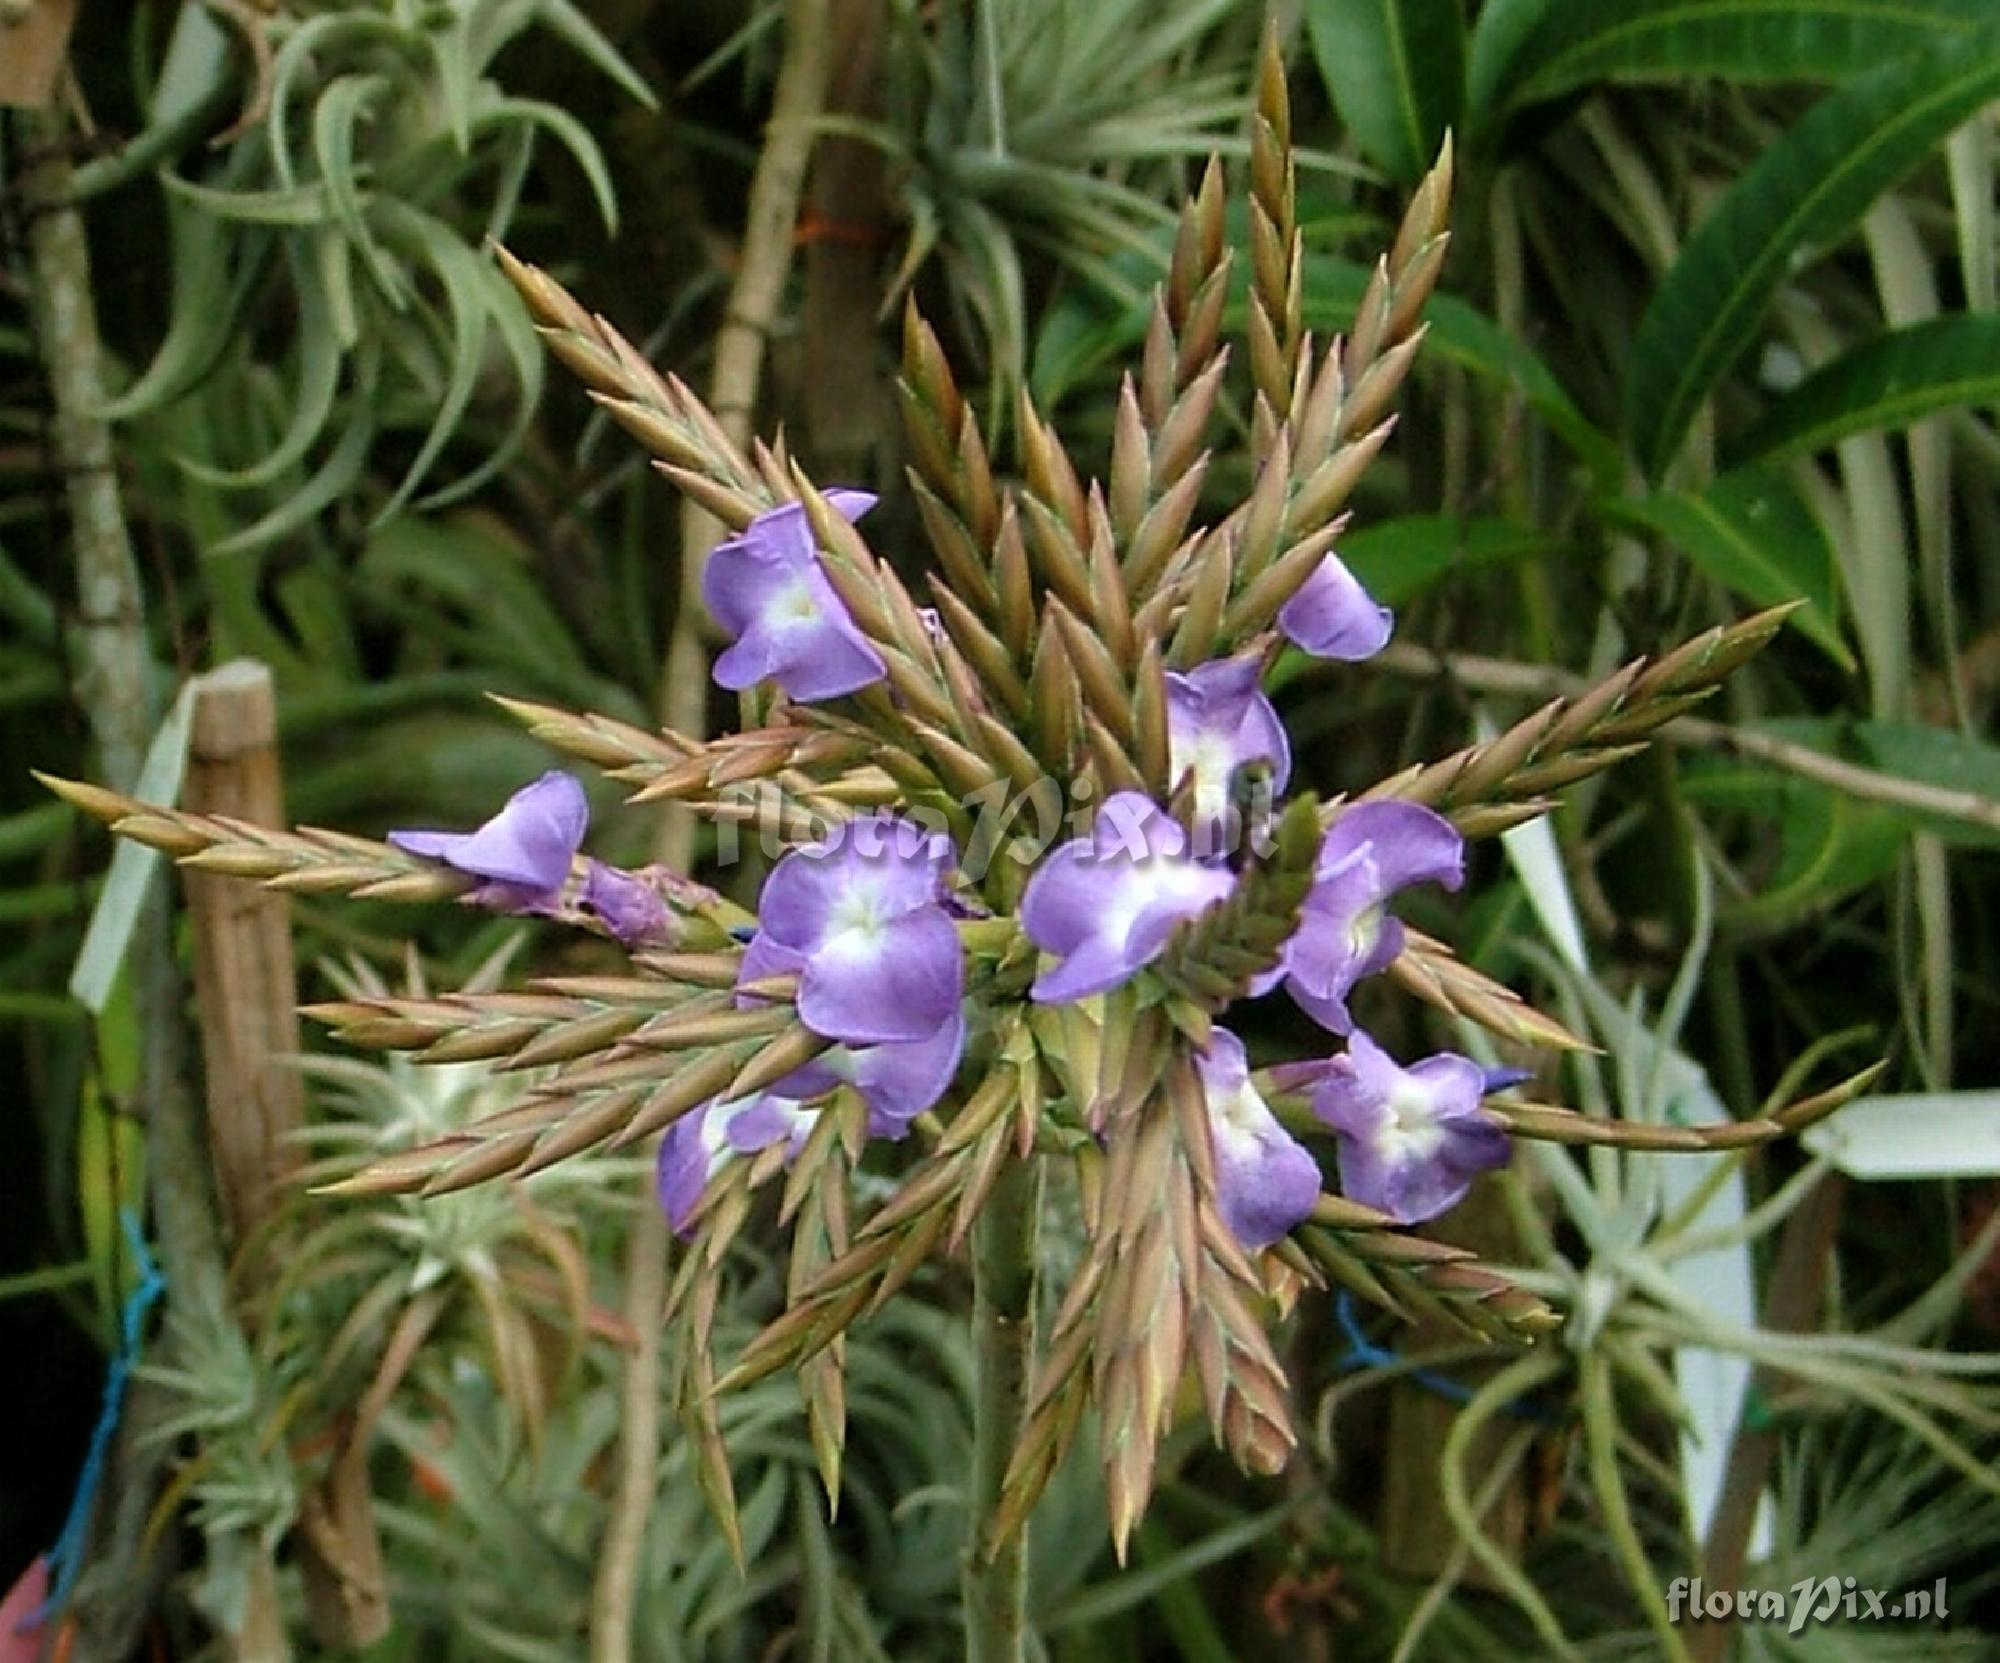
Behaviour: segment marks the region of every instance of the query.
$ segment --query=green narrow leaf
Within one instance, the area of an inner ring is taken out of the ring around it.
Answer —
[[[1654,530],[1709,576],[1761,607],[1803,599],[1807,604],[1795,617],[1794,623],[1845,670],[1854,668],[1852,655],[1837,627],[1838,605],[1833,554],[1819,526],[1787,483],[1779,475],[1751,469],[1725,475],[1702,493],[1660,492],[1647,499],[1615,503],[1606,510],[1614,520]]]
[[[427,33],[425,39],[433,69],[432,84],[454,144],[461,157],[470,151],[474,91],[480,68],[472,42],[472,12],[461,10],[445,27]]]
[[[403,204],[385,205],[385,223],[393,225],[399,238],[411,245],[407,255],[431,267],[443,294],[450,323],[444,381],[434,415],[422,444],[391,499],[378,514],[374,524],[381,525],[403,509],[458,428],[474,392],[483,363],[489,316],[482,263],[443,222]]]
[[[121,421],[171,403],[203,379],[231,338],[248,280],[262,268],[262,233],[254,232],[248,237],[225,239],[189,208],[170,204],[168,214],[172,249],[171,310],[167,332],[153,358],[134,383],[96,412],[108,421]],[[238,260],[233,281],[228,258],[233,248]]]
[[[1990,0],[1895,0],[1894,4],[1856,3],[1851,0],[1565,0],[1559,5],[1540,4],[1500,63],[1474,48],[1480,107],[1518,108],[1606,82],[1646,83],[1715,76],[1743,83],[1846,81],[1940,41],[1965,42],[1993,17]]]
[[[569,0],[540,0],[537,10],[537,20],[611,79],[631,97],[650,110],[658,107],[657,97],[628,62],[580,9]]]
[[[467,498],[510,464],[539,404],[546,359],[533,324],[517,291],[498,268],[484,261],[475,261],[489,321],[494,325],[503,352],[511,367],[516,388],[515,408],[504,431],[492,442],[488,455],[464,475],[417,500],[417,506],[427,512]]]
[[[607,232],[615,233],[619,224],[615,188],[597,143],[583,123],[561,107],[539,100],[520,98],[502,98],[481,113],[474,127],[483,127],[495,118],[508,123],[518,122],[545,129],[571,155],[585,175]]]
[[[216,219],[235,223],[293,228],[320,224],[333,212],[327,185],[321,181],[263,190],[236,190],[203,184],[171,173],[162,173],[162,183],[171,194]],[[212,242],[216,241],[212,229],[204,228],[204,235]]]
[[[1856,433],[1904,427],[1940,410],[1962,407],[1991,407],[2000,401],[2000,317],[1964,315],[1940,318],[1881,333],[1821,366],[1728,447],[1732,461],[1769,461],[1823,448]]]
[[[1087,1588],[1061,1602],[1040,1624],[1050,1634],[1102,1622],[1126,1610],[1149,1608],[1167,1590],[1202,1569],[1241,1554],[1282,1524],[1295,1510],[1288,1504],[1232,1521],[1188,1545],[1164,1552],[1157,1536],[1150,1539],[1143,1563]]]
[[[183,8],[177,18],[155,87],[148,125],[158,127],[169,126],[190,113],[200,111],[231,75],[231,39],[217,15],[200,6]]]
[[[152,880],[163,858],[160,852],[129,840],[120,840],[113,854],[109,874],[92,912],[69,984],[69,992],[94,1015],[103,1016]],[[177,800],[186,765],[193,706],[188,684],[184,684],[150,743],[132,792],[142,801],[172,806]]]
[[[311,251],[294,243],[285,246],[298,308],[298,373],[288,393],[292,413],[278,442],[258,461],[238,470],[218,467],[177,449],[176,462],[194,477],[222,488],[241,488],[267,484],[300,462],[326,426],[338,391],[341,354],[339,337],[331,321],[321,270]]]
[[[1379,603],[1398,607],[1446,577],[1548,555],[1558,546],[1549,533],[1501,516],[1408,515],[1366,527],[1342,537],[1340,557]]]
[[[1338,112],[1364,152],[1400,182],[1416,179],[1435,157],[1446,132],[1460,121],[1465,99],[1465,35],[1460,0],[1306,0],[1305,20],[1316,60]]]
[[[1748,927],[1786,927],[1808,913],[1880,880],[1899,860],[1913,827],[1913,818],[1882,805],[1860,801],[1820,783],[1759,763],[1718,756],[1687,756],[1681,762],[1682,787],[1689,802],[1705,810],[1741,815],[1756,828],[1748,842],[1753,858],[1773,858],[1768,870],[1752,868],[1753,891],[1724,907],[1725,918]]]
[[[293,99],[309,104],[320,91],[322,68],[314,53],[324,52],[328,62],[350,49],[354,60],[367,60],[373,51],[385,63],[408,63],[417,49],[418,36],[399,18],[350,11],[326,13],[307,19],[289,32],[273,56],[268,77],[270,100],[260,131],[269,147],[269,160],[281,186],[295,185],[298,173],[290,147],[290,118]],[[240,146],[239,151],[249,156],[252,147]]]
[[[376,238],[365,216],[363,198],[357,184],[370,170],[355,163],[354,148],[356,130],[384,94],[394,92],[393,84],[386,75],[343,75],[320,95],[312,112],[315,158],[335,219],[392,307],[401,309],[409,299],[409,285]]]
[[[390,611],[400,596],[416,597],[422,604],[411,620],[428,638],[450,641],[453,619],[463,619],[464,645],[496,663],[506,663],[543,685],[581,688],[588,679],[588,667],[580,649],[535,583],[525,549],[473,521],[411,515],[389,520],[371,530],[358,569],[375,607]]]
[[[72,814],[67,805],[60,802],[51,802],[0,816],[0,861],[39,855],[68,829]]]
[[[375,431],[372,406],[374,373],[364,373],[354,395],[347,428],[316,474],[262,517],[211,546],[206,552],[211,559],[247,552],[291,533],[316,517],[350,489],[361,476]]]
[[[1767,305],[1803,250],[1832,243],[1848,232],[1875,199],[1910,173],[1950,132],[2000,93],[2000,32],[1989,32],[1970,43],[1955,40],[1903,61],[1822,100],[1734,184],[1693,236],[1660,285],[1636,332],[1625,391],[1626,419],[1633,449],[1648,478],[1658,480],[1672,463],[1694,418],[1713,387],[1750,345]]]
[[[277,599],[285,618],[302,647],[301,657],[337,684],[363,680],[367,675],[354,635],[346,595],[323,559],[285,571],[276,580]]]

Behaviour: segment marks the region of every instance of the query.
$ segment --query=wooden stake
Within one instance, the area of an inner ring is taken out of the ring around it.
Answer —
[[[239,879],[189,870],[183,875],[194,928],[195,974],[211,1160],[231,1246],[240,1251],[281,1206],[286,1182],[302,1162],[295,1135],[304,1118],[303,1082],[293,1061],[300,1048],[295,969],[287,897]],[[344,1652],[372,1644],[389,1631],[390,1611],[363,1443],[345,1448],[326,1479],[305,1501],[297,1543],[309,1621],[323,1645]],[[196,679],[184,802],[188,809],[280,829],[286,826],[272,678],[266,665],[247,659],[232,662]],[[236,1655],[247,1663],[290,1656],[272,1605],[256,1637],[246,1628]],[[269,1580],[268,1560],[252,1568]]]
[[[38,109],[49,106],[76,16],[77,0],[0,0],[0,105]]]
[[[221,1205],[232,1242],[242,1245],[275,1209],[283,1180],[300,1165],[294,1135],[303,1121],[303,1090],[293,1059],[300,1049],[296,988],[287,899],[283,895],[230,878],[188,871],[185,884],[195,931],[195,972],[205,1074],[209,1135]],[[267,666],[240,659],[197,679],[185,800],[189,809],[276,828],[285,826],[272,680]]]

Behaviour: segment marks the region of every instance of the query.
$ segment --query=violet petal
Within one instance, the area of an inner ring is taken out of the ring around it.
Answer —
[[[1393,612],[1375,602],[1337,555],[1330,551],[1276,615],[1280,631],[1311,656],[1344,661],[1362,661],[1378,653],[1393,633]]]
[[[550,899],[563,888],[588,825],[588,805],[579,781],[565,772],[552,769],[513,795],[496,815],[469,834],[429,830],[391,830],[386,840],[409,853],[439,860],[454,870]]]
[[[1219,1027],[1212,1029],[1208,1046],[1196,1058],[1207,1104],[1214,1163],[1217,1206],[1225,1222],[1245,1248],[1254,1251],[1271,1244],[1309,1216],[1321,1192],[1320,1171],[1309,1151],[1286,1131],[1250,1081],[1244,1048],[1235,1034]]]

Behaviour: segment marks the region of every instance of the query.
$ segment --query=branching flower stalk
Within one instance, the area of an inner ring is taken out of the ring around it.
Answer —
[[[1356,993],[1372,978],[1521,1048],[1575,1049],[1569,1031],[1392,914],[1403,889],[1463,884],[1465,843],[1538,815],[1563,786],[1615,764],[1701,700],[1778,629],[1782,611],[1727,626],[1539,711],[1497,739],[1329,801],[1294,791],[1288,736],[1261,684],[1282,644],[1351,664],[1378,653],[1394,625],[1334,552],[1344,503],[1388,435],[1445,247],[1450,155],[1424,179],[1345,336],[1322,347],[1301,327],[1301,266],[1283,66],[1267,46],[1250,144],[1249,489],[1236,503],[1209,501],[1206,440],[1232,365],[1221,331],[1228,270],[1222,170],[1212,165],[1186,206],[1138,365],[1121,388],[1107,477],[1092,480],[1024,399],[1017,479],[1005,478],[933,332],[913,310],[905,321],[902,389],[914,494],[933,557],[919,592],[868,543],[869,494],[817,485],[779,445],[737,444],[706,406],[541,273],[502,257],[556,355],[728,536],[708,560],[701,595],[731,641],[714,672],[758,713],[743,731],[713,739],[510,702],[543,741],[773,857],[753,914],[667,867],[622,872],[583,857],[578,799],[548,776],[471,833],[395,833],[386,845],[324,833],[268,834],[59,783],[72,801],[183,860],[289,886],[438,900],[558,917],[623,944],[626,974],[542,980],[519,992],[347,999],[312,1011],[350,1042],[540,1076],[506,1111],[378,1160],[335,1190],[445,1194],[659,1135],[659,1201],[687,1245],[668,1300],[689,1366],[675,1394],[706,1493],[741,1551],[715,1395],[786,1369],[799,1371],[821,1476],[837,1498],[844,1415],[842,1336],[936,1256],[971,1246],[981,1381],[965,1603],[970,1656],[1012,1663],[1024,1648],[1023,1533],[1036,1501],[1094,1410],[1112,1540],[1122,1556],[1154,1490],[1160,1444],[1191,1372],[1218,1442],[1251,1472],[1283,1468],[1296,1441],[1286,1378],[1266,1325],[1273,1296],[1333,1282],[1379,1304],[1514,1343],[1548,1331],[1555,1313],[1500,1271],[1422,1232],[1522,1138],[1713,1150],[1789,1136],[1859,1088],[1853,1080],[1765,1118],[1698,1130],[1609,1122],[1507,1096],[1516,1082],[1450,1052],[1405,1062],[1357,1027]],[[792,1240],[785,1308],[733,1358],[711,1357],[729,1246],[758,1220],[764,1191]],[[1332,1036],[1329,1055],[1260,1070],[1224,1021],[1235,1002],[1281,989]],[[1037,1192],[1073,1183],[1090,1239],[1036,1346]],[[889,1142],[913,1144],[885,1201],[864,1214],[851,1178]]]

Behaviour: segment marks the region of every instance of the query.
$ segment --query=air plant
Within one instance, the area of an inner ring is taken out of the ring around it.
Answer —
[[[437,1389],[438,1364],[476,1354],[513,1441],[539,1449],[560,1388],[601,1317],[590,1305],[589,1266],[564,1199],[606,1185],[608,1161],[592,1156],[536,1182],[465,1191],[437,1202],[390,1195],[341,1211],[296,1208],[272,1222],[242,1268],[242,1329],[212,1301],[194,1300],[170,1319],[179,1365],[147,1369],[179,1402],[159,1434],[196,1444],[173,1495],[185,1488],[209,1542],[201,1602],[228,1632],[238,1629],[251,1602],[272,1600],[247,1543],[270,1549],[295,1530],[307,1559],[307,1607],[327,1644],[348,1647],[377,1637],[387,1622],[385,1574],[367,1471],[380,1426]],[[318,1112],[301,1134],[310,1158],[305,1183],[335,1183],[389,1152],[432,1141],[517,1106],[532,1089],[534,1073],[455,1065],[420,1067],[405,1058],[306,1057]],[[389,989],[370,968],[329,972],[351,998],[387,997]],[[474,973],[474,989],[492,987],[505,952]],[[426,989],[414,975],[407,994],[421,999]]]
[[[1501,1082],[1451,1054],[1403,1065],[1357,1029],[1347,995],[1372,975],[1517,1047],[1575,1048],[1579,1040],[1387,910],[1409,885],[1461,883],[1464,845],[1543,813],[1553,791],[1626,758],[1772,637],[1782,609],[1719,628],[1537,712],[1498,738],[1327,801],[1293,793],[1284,731],[1259,684],[1285,642],[1327,657],[1365,659],[1389,623],[1335,554],[1342,504],[1385,441],[1445,249],[1450,153],[1426,175],[1344,338],[1321,345],[1304,331],[1289,116],[1282,64],[1266,49],[1249,143],[1249,493],[1204,519],[1205,440],[1230,363],[1220,334],[1228,276],[1222,169],[1213,162],[1186,207],[1137,368],[1120,389],[1108,475],[1089,484],[1029,400],[1019,412],[1022,478],[1004,482],[928,326],[908,315],[902,386],[915,493],[933,560],[923,604],[855,523],[863,500],[818,488],[780,446],[734,447],[706,408],[540,272],[501,256],[553,349],[675,482],[736,531],[709,571],[709,605],[735,638],[717,678],[745,689],[745,729],[710,741],[507,700],[537,736],[637,789],[764,838],[776,859],[753,912],[663,870],[615,875],[658,901],[637,933],[587,903],[593,870],[541,799],[513,803],[485,841],[555,848],[527,881],[465,861],[466,843],[271,832],[60,783],[64,796],[190,865],[293,888],[548,911],[627,943],[626,974],[542,979],[527,993],[352,997],[312,1011],[347,1039],[436,1061],[547,1069],[520,1103],[366,1167],[336,1192],[446,1194],[660,1135],[661,1197],[686,1243],[669,1302],[683,1368],[675,1393],[710,1501],[742,1553],[720,1398],[787,1367],[800,1372],[821,1477],[837,1495],[845,1419],[842,1337],[936,1256],[970,1244],[977,1363],[965,1611],[972,1657],[1020,1655],[1025,1521],[1094,1406],[1110,1533],[1121,1556],[1154,1488],[1158,1450],[1191,1363],[1217,1439],[1245,1469],[1277,1472],[1296,1442],[1285,1376],[1265,1325],[1269,1296],[1334,1281],[1380,1303],[1517,1343],[1555,1327],[1552,1308],[1498,1270],[1417,1230],[1521,1138],[1702,1148],[1782,1137],[1838,1106],[1859,1082],[1711,1133],[1631,1125],[1491,1094]],[[720,1369],[713,1348],[723,1261],[767,1188],[791,1237],[786,1308]],[[1341,1047],[1322,1062],[1255,1070],[1224,1020],[1238,1002],[1280,985]],[[1045,1174],[1074,1183],[1090,1239],[1038,1344],[1037,1232]],[[857,1170],[881,1162],[898,1173],[885,1201],[861,1217]]]
[[[414,457],[379,515],[385,521],[427,485],[426,502],[464,499],[513,456],[540,394],[541,365],[517,297],[475,250],[480,238],[503,236],[512,224],[539,140],[552,141],[583,172],[605,224],[617,222],[611,180],[594,138],[568,110],[514,92],[494,70],[504,49],[530,32],[562,44],[646,105],[653,95],[571,0],[456,0],[439,6],[326,4],[231,13],[252,47],[258,74],[220,160],[191,156],[162,175],[173,247],[171,310],[157,353],[109,409],[119,419],[176,413],[173,454],[198,481],[272,505],[217,546],[250,551],[292,534],[355,489],[379,440],[394,431],[415,435]],[[154,93],[154,132],[171,135],[228,89],[232,60],[215,20],[198,7],[183,14]],[[446,449],[502,389],[511,395],[478,467],[440,481]],[[254,344],[275,313],[298,343],[295,363],[275,377]],[[212,395],[191,414],[185,398],[207,384]]]

